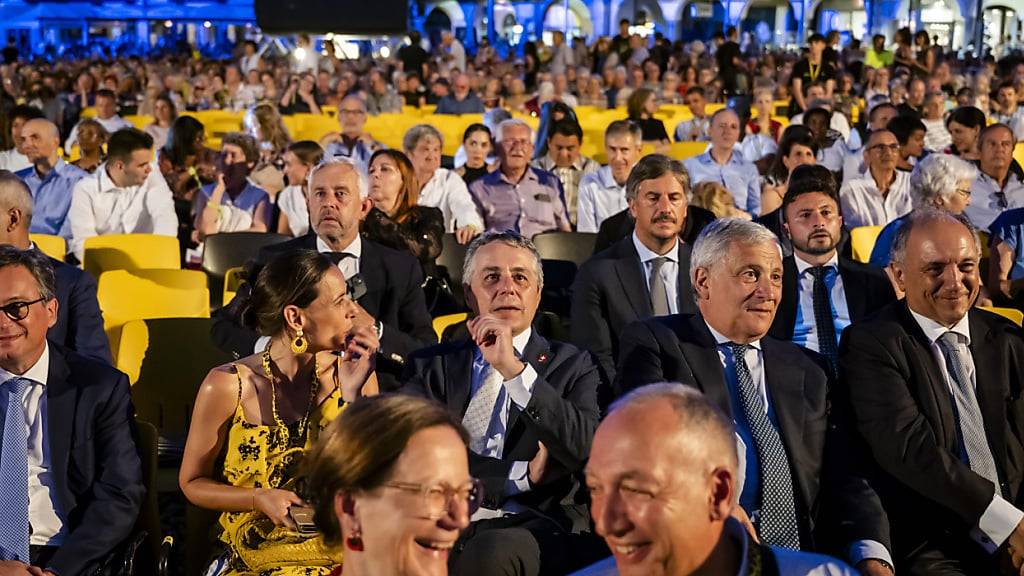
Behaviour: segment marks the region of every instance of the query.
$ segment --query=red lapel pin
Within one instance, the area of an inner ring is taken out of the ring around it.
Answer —
[[[537,361],[541,363],[545,363],[548,359],[548,358],[547,354],[543,353],[542,353],[537,357]]]

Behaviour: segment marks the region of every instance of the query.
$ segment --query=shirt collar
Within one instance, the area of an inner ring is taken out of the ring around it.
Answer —
[[[711,152],[713,145],[709,143],[705,152],[697,158],[704,164],[711,164],[718,165],[717,161],[712,157]],[[742,162],[742,158],[738,153],[738,143],[733,146],[733,150],[729,159],[724,166],[726,166]]]
[[[555,161],[548,155],[543,157],[541,164],[544,169],[551,172],[558,168]],[[578,171],[583,171],[585,164],[585,157],[581,155],[569,166]]]
[[[514,186],[527,180],[538,181],[537,171],[533,167],[528,165],[525,173],[522,179],[518,182],[512,182],[499,167],[494,172],[501,183],[502,182]]]
[[[130,188],[126,187],[120,187],[111,179],[106,169],[107,167],[105,162],[98,166],[97,172],[99,183],[99,193],[110,192],[115,192],[121,190],[126,190]]]
[[[794,251],[793,255],[797,266],[798,274],[802,275],[808,270],[815,266],[805,261]],[[824,266],[838,269],[838,251],[836,250],[831,258],[824,265]]]
[[[645,246],[640,240],[635,231],[631,235],[635,247],[642,263],[645,263],[659,257],[663,257],[673,262],[678,264],[678,236],[675,241],[676,243],[670,251],[663,255],[657,254]]]
[[[355,239],[347,246],[339,251],[342,253],[349,254],[358,259],[361,258],[361,236],[357,234]],[[316,245],[318,253],[328,253],[335,252],[321,237],[316,236]]]
[[[963,337],[970,346],[971,339],[969,325],[969,315],[965,314],[956,324],[948,328],[931,319],[916,312],[908,307],[913,317],[924,333],[929,342],[934,343],[947,332],[953,332]]]
[[[732,343],[730,339],[720,333],[710,326],[705,319],[704,321],[715,340],[717,345],[728,345]],[[761,350],[760,340],[756,340],[749,343],[748,345],[758,350]]]
[[[28,369],[25,373],[20,375],[11,373],[1,368],[0,369],[0,385],[13,378],[19,377],[24,378],[41,385],[46,386],[49,370],[49,351],[48,342],[44,342],[44,348],[40,357],[34,365]],[[33,313],[39,313],[38,311]]]
[[[598,176],[603,187],[610,189],[616,189],[624,191],[625,187],[624,185],[620,186],[615,180],[610,166],[602,166],[598,172]]]

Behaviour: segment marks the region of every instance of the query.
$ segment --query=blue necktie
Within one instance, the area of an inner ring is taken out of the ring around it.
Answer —
[[[812,293],[812,299],[818,343],[818,350],[829,362],[833,377],[837,375],[837,362],[838,358],[837,341],[834,319],[834,312],[830,294],[836,272],[836,268],[829,266],[816,266],[808,270],[814,278],[814,283]]]
[[[29,538],[28,455],[28,433],[23,405],[24,394],[31,381],[23,378],[13,378],[0,386],[0,408],[3,412],[3,435],[0,447],[0,559],[30,563]]]

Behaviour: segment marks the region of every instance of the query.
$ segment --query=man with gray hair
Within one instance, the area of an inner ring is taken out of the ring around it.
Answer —
[[[588,537],[577,533],[590,528],[584,507],[577,505],[574,496],[580,488],[576,478],[583,466],[600,416],[601,378],[589,353],[566,343],[544,339],[532,326],[539,305],[544,281],[540,256],[530,239],[510,231],[485,233],[473,240],[466,254],[463,277],[466,300],[473,313],[467,325],[470,339],[451,342],[415,353],[409,360],[401,391],[434,399],[445,405],[466,427],[470,440],[470,472],[484,482],[484,501],[452,552],[448,565],[454,576],[502,574],[566,574],[601,557],[602,547],[593,539],[587,547]]]
[[[690,278],[696,294],[699,313],[656,317],[631,324],[622,335],[616,390],[618,396],[641,385],[664,381],[679,381],[694,385],[735,421],[737,433],[745,448],[745,484],[739,495],[740,506],[749,515],[762,543],[793,549],[813,550],[818,531],[832,531],[842,547],[849,546],[852,563],[890,563],[884,519],[875,497],[866,483],[846,473],[841,462],[825,459],[825,453],[848,453],[841,422],[829,420],[827,366],[818,354],[767,335],[780,301],[783,271],[781,251],[776,236],[762,225],[729,217],[711,222],[696,240],[690,259]]]
[[[596,233],[605,219],[626,209],[627,205],[625,185],[631,171],[642,156],[642,131],[639,125],[628,120],[617,120],[610,123],[605,130],[604,141],[605,153],[608,163],[593,173],[584,175],[579,182],[577,209],[577,230],[581,232]]]
[[[570,231],[571,227],[563,195],[561,183],[554,174],[541,170],[530,165],[534,150],[534,134],[529,125],[519,119],[509,119],[498,125],[496,132],[496,143],[500,168],[476,180],[468,187],[487,230],[513,230],[528,238],[540,233],[551,231]]]
[[[22,149],[32,165],[15,173],[29,188],[33,202],[33,218],[29,232],[62,236],[67,241],[71,239],[70,221],[67,217],[71,204],[73,190],[76,183],[88,175],[84,170],[65,162],[58,153],[60,141],[60,135],[58,127],[47,119],[34,119],[25,123],[21,131],[23,142]]]
[[[373,152],[383,147],[381,143],[377,142],[365,129],[368,113],[366,102],[360,97],[356,95],[349,95],[342,99],[338,111],[338,116],[340,127],[340,134],[337,140],[326,144],[324,158],[348,158],[354,160],[365,172],[368,167],[369,159]]]
[[[854,576],[858,572],[836,559],[762,544],[750,537],[741,520],[733,515],[743,484],[743,470],[739,464],[733,423],[714,403],[694,388],[675,383],[661,383],[642,386],[615,402],[597,430],[586,469],[586,483],[591,496],[591,513],[596,529],[613,553],[612,557],[573,576],[688,576],[694,574],[752,575],[759,567],[773,566],[777,575]]]
[[[636,223],[632,234],[584,263],[577,274],[573,288],[571,338],[574,344],[595,354],[608,382],[614,381],[620,334],[626,326],[637,320],[676,313],[692,314],[697,311],[689,278],[690,247],[679,238],[688,210],[689,177],[681,162],[659,154],[652,154],[641,159],[630,173],[625,192],[631,213]]]
[[[832,395],[835,410],[847,403],[859,437],[871,451],[863,472],[873,478],[894,535],[894,556],[901,573],[914,575],[949,574],[976,574],[1019,573],[1024,555],[1024,523],[1022,459],[1024,449],[1024,395],[1019,393],[1024,369],[1024,344],[1020,327],[1010,320],[974,307],[981,288],[979,265],[982,253],[973,228],[965,216],[927,207],[916,210],[898,230],[893,247],[892,271],[896,285],[907,296],[844,331],[840,348],[840,385]]]
[[[458,72],[452,79],[452,93],[441,98],[435,110],[435,114],[459,115],[464,114],[482,114],[485,110],[483,102],[476,94],[471,91],[470,78],[466,73]]]
[[[359,224],[372,207],[365,174],[354,161],[343,158],[324,162],[312,169],[308,177],[307,198],[311,227],[309,234],[284,242],[263,247],[247,268],[246,278],[255,279],[260,269],[277,255],[298,250],[315,250],[329,255],[336,262],[349,284],[349,293],[356,304],[356,326],[374,326],[381,344],[378,356],[377,372],[381,390],[395,390],[406,354],[436,342],[422,287],[423,275],[419,261],[409,252],[395,250],[362,238],[359,233]],[[243,327],[241,321],[242,308],[251,290],[250,284],[243,284],[234,300],[214,314],[212,341],[221,349],[240,357],[263,351],[269,339]]]
[[[739,118],[733,110],[726,108],[716,112],[711,116],[709,132],[711,143],[710,149],[702,154],[685,160],[685,165],[694,185],[706,181],[718,182],[724,185],[734,197],[736,207],[755,216],[760,215],[760,177],[754,164],[745,160],[742,155],[734,148],[743,133],[740,124]]]

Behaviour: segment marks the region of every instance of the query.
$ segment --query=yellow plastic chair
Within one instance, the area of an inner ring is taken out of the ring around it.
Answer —
[[[437,317],[433,319],[433,327],[438,338],[440,340],[444,332],[448,327],[464,321],[468,319],[468,313],[456,313]]]
[[[1024,142],[1018,142],[1015,147],[1013,154],[1013,158],[1020,164],[1024,167]]]
[[[134,125],[137,129],[143,130],[155,121],[154,117],[150,115],[125,115],[123,118]]]
[[[978,306],[979,309],[985,310],[1002,316],[1014,322],[1019,326],[1024,325],[1024,312],[1015,308],[983,306]]]
[[[42,234],[30,234],[30,239],[37,247],[41,251],[48,256],[55,259],[64,262],[67,251],[67,247],[64,238],[56,235]]]
[[[227,270],[225,274],[224,283],[222,305],[227,306],[235,296],[239,288],[243,282],[242,273],[245,267],[232,267]]]
[[[699,155],[705,152],[709,144],[708,142],[672,142],[669,155],[674,159],[682,161]]]
[[[97,278],[104,272],[114,270],[164,269],[180,269],[179,243],[176,237],[147,234],[123,234],[121,235],[104,235],[87,238],[84,245],[83,268]]]
[[[865,263],[869,262],[872,250],[883,226],[862,226],[854,228],[850,231],[850,239],[853,259]]]

